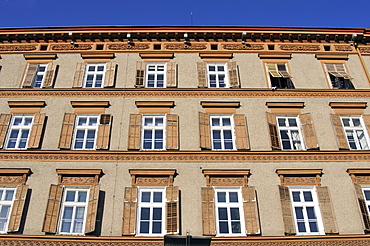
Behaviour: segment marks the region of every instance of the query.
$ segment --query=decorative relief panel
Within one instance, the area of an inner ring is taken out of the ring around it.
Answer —
[[[138,185],[150,185],[167,186],[169,183],[169,178],[165,178],[147,177],[136,177],[136,181],[135,184]]]
[[[205,44],[193,44],[189,45],[185,44],[166,44],[164,47],[169,50],[203,50],[207,48],[207,45]]]
[[[251,44],[253,45],[239,44],[227,44],[223,45],[223,48],[229,50],[263,50],[264,48],[264,46],[263,45],[259,45]]]
[[[37,49],[37,46],[35,45],[0,45],[0,51],[32,51]]]
[[[334,45],[335,50],[338,51],[352,51],[352,47],[347,45]]]
[[[78,44],[74,45],[70,44],[60,44],[58,45],[51,45],[51,49],[54,50],[60,51],[60,50],[64,51],[69,50],[90,50],[92,49],[92,45],[88,44]]]
[[[370,176],[357,176],[356,174],[355,178],[356,176],[356,183],[361,184],[370,184]]]
[[[210,177],[210,183],[208,183],[212,186],[224,186],[222,185],[229,186],[234,186],[232,185],[239,186],[243,186],[243,178],[241,177],[226,178],[218,177]]]
[[[285,186],[294,185],[311,185],[313,186],[317,184],[317,178],[315,177],[284,177],[282,186],[283,185],[287,185]]]
[[[370,53],[370,47],[359,47],[359,51],[362,53]]]
[[[62,176],[61,184],[70,184],[91,185],[95,183],[95,177],[70,177]]]
[[[108,44],[108,49],[113,50],[145,50],[150,48],[150,45],[148,44],[136,44],[132,45],[130,44],[110,44],[109,46]]]
[[[291,51],[318,51],[320,50],[320,46],[318,45],[280,45],[280,49],[282,50]]]
[[[24,179],[23,176],[0,176],[0,184],[19,184],[23,183]]]

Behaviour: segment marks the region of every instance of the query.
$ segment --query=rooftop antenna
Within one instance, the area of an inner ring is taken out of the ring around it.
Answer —
[[[193,26],[193,15],[191,11],[190,15],[191,19],[191,26]]]

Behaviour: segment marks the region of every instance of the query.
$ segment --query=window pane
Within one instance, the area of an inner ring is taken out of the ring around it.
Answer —
[[[147,234],[149,233],[149,222],[142,222],[144,221],[140,222],[140,233]]]
[[[79,117],[78,122],[78,126],[85,126],[87,122],[87,118],[85,117]]]
[[[216,70],[215,66],[208,66],[209,71],[215,71]]]
[[[230,208],[230,212],[231,220],[240,220],[239,208]]]
[[[297,124],[296,119],[292,118],[288,118],[289,126],[297,126]]]
[[[162,192],[154,192],[153,197],[153,202],[162,202]]]
[[[161,234],[161,230],[162,222],[153,222],[153,226],[152,231],[153,234]]]
[[[4,205],[2,206],[1,207],[0,214],[0,218],[5,219],[3,218],[7,219],[8,217],[8,216],[10,209],[10,205]]]
[[[150,218],[150,208],[141,208],[141,220],[149,220]]]
[[[62,221],[61,232],[69,233],[71,229],[71,222],[69,221]]]
[[[293,200],[295,202],[300,202],[300,192],[292,192]]]
[[[222,122],[223,126],[231,126],[231,122],[230,118],[226,117],[228,118],[222,118]]]
[[[221,222],[220,220],[219,225],[220,234],[221,233],[229,233],[228,227],[228,223],[226,222]]]
[[[16,126],[21,124],[22,120],[22,118],[18,118],[20,117],[16,118],[15,117],[13,125]]]
[[[299,219],[304,219],[303,214],[303,208],[301,207],[295,207],[296,218]]]
[[[163,118],[155,118],[155,126],[163,126]]]
[[[309,191],[304,191],[303,194],[305,202],[312,202],[313,200],[312,193]]]
[[[298,227],[298,231],[301,232],[306,232],[305,223],[303,222],[299,222],[297,223]]]
[[[78,194],[78,202],[86,202],[87,195],[87,191],[79,191]]]
[[[218,118],[212,118],[212,126],[220,126],[220,119]]]
[[[72,219],[73,209],[73,207],[66,207],[64,208],[63,219],[65,220],[67,219],[68,220]]]
[[[353,118],[353,125],[356,127],[360,127],[361,126],[360,119],[358,118]]]
[[[84,217],[84,215],[85,207],[76,207],[76,210],[75,219],[83,219]]]
[[[350,126],[350,119],[348,118],[342,118],[343,125],[346,126]]]
[[[308,219],[316,219],[315,210],[314,212],[314,207],[306,207],[307,215]]]
[[[162,218],[162,208],[153,208],[153,220],[161,220]]]
[[[66,196],[66,197],[65,201],[70,202],[74,202],[75,200],[75,191],[67,191]]]
[[[153,119],[151,118],[144,118],[144,126],[153,126]]]
[[[366,190],[364,191],[365,197],[365,199],[368,201],[370,201],[370,190]]]
[[[231,130],[224,130],[224,139],[232,139],[232,134]]]
[[[225,208],[218,208],[218,212],[219,220],[227,220],[228,218],[227,213],[227,209]]]
[[[226,202],[226,192],[217,192],[217,201],[220,202]]]
[[[141,202],[150,202],[150,192],[142,192],[142,198]]]
[[[89,126],[93,126],[97,125],[97,117],[90,117],[89,120]]]
[[[159,140],[157,139],[163,139],[163,130],[155,130],[155,139]]]
[[[285,119],[283,118],[278,118],[278,125],[281,126],[286,126],[285,121]]]
[[[241,233],[241,227],[240,222],[231,222],[232,232],[233,233]]]
[[[309,222],[310,232],[318,232],[318,227],[316,222]]]
[[[12,201],[13,199],[14,194],[14,190],[6,190],[5,196],[4,200],[7,201]]]
[[[217,70],[222,72],[223,70],[224,72],[224,66],[223,65],[221,66],[217,66]]]
[[[238,200],[238,193],[236,192],[229,192],[229,199],[231,203],[236,202],[237,204]]]
[[[77,220],[75,220],[74,225],[73,233],[82,233],[83,231],[83,221]]]

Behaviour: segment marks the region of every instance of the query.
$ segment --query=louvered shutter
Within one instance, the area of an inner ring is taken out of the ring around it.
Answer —
[[[247,127],[246,119],[244,114],[234,114],[234,124],[236,139],[236,143],[237,149],[249,149],[249,143]]]
[[[51,185],[50,190],[49,196],[47,204],[46,211],[43,228],[42,232],[52,233],[56,233],[57,229],[58,219],[61,205],[61,201],[63,194],[63,187],[58,185]]]
[[[357,184],[354,184],[356,194],[363,222],[364,230],[368,232],[369,230],[370,232],[370,219],[366,203],[361,186]]]
[[[136,88],[140,88],[144,87],[145,75],[146,63],[144,62],[139,61],[137,62],[136,63],[136,73],[135,86]]]
[[[141,141],[141,137],[140,139],[141,133],[141,126],[142,118],[141,114],[131,114],[130,117],[129,134],[129,138],[128,149],[140,149]]]
[[[116,67],[117,63],[115,62],[109,62],[107,63],[106,64],[106,69],[104,77],[104,87],[112,87],[114,85],[115,77]]]
[[[276,115],[268,112],[266,112],[267,120],[269,128],[269,131],[271,143],[271,148],[280,150],[281,149],[280,144],[280,137],[277,126]]]
[[[125,190],[124,199],[123,218],[122,235],[135,235],[136,224],[136,220],[138,192],[138,188],[136,187],[126,187]]]
[[[178,115],[171,114],[167,114],[166,117],[167,122],[166,131],[166,141],[167,149],[178,149],[178,143],[179,137],[178,139],[179,131],[179,119]]]
[[[168,62],[167,65],[166,79],[167,87],[177,87],[177,64],[173,62]]]
[[[303,114],[300,114],[299,117],[301,123],[303,136],[304,136],[305,144],[307,149],[316,149],[319,147],[318,144],[317,138],[315,132],[312,118],[311,114],[307,113]]]
[[[46,116],[46,114],[41,114],[39,113],[34,115],[33,124],[31,129],[30,136],[28,142],[28,148],[39,148],[44,124]]]
[[[97,137],[96,144],[96,149],[108,149],[109,145],[110,134],[111,128],[111,122],[112,116],[109,114],[101,114],[100,117],[100,123],[98,127]]]
[[[316,187],[316,190],[318,198],[321,214],[324,226],[324,230],[326,234],[334,234],[338,233],[338,231],[334,214],[334,212],[331,201],[329,192],[328,187],[322,186],[318,187]]]
[[[243,204],[245,223],[246,233],[249,235],[253,235],[260,234],[259,216],[258,211],[256,192],[255,187],[242,187]]]
[[[367,130],[367,132],[369,135],[370,137],[370,116],[369,114],[365,114],[363,115],[362,116],[362,117],[364,121],[365,126]]]
[[[202,217],[203,231],[203,235],[216,235],[215,212],[214,195],[214,191],[213,187],[203,187],[201,188],[202,198]]]
[[[282,77],[278,71],[277,64],[273,63],[267,63],[267,66],[269,74],[273,77]]]
[[[73,86],[71,86],[75,88],[82,87],[83,85],[83,83],[86,66],[86,63],[77,63],[75,73],[74,72]]]
[[[337,72],[340,76],[338,77],[343,77],[345,79],[352,79],[352,77],[347,73],[345,69],[344,64],[337,64],[339,63],[335,64],[335,67]]]
[[[100,186],[101,185],[97,184],[90,187],[89,194],[89,198],[87,210],[86,220],[85,229],[85,233],[90,233],[94,231],[95,231],[96,217],[97,217],[98,203],[99,198]]]
[[[208,87],[207,70],[207,64],[204,62],[197,62],[197,66],[198,82],[198,87],[203,88]]]
[[[166,188],[166,200],[167,198],[166,207],[166,230],[168,234],[178,234],[179,232],[179,191],[178,187],[174,186],[170,186]]]
[[[200,147],[203,149],[211,149],[211,145],[210,128],[210,119],[209,115],[205,113],[199,112],[199,118],[200,136]]]
[[[8,232],[14,232],[19,230],[21,220],[25,202],[27,196],[27,192],[29,187],[28,185],[19,185],[16,190],[15,197],[12,208],[11,214],[9,219],[8,228]]]
[[[229,79],[229,83],[231,88],[239,88],[240,85],[238,71],[237,63],[234,60],[233,62],[229,62],[227,63]]]
[[[326,64],[325,65],[328,73],[336,77],[342,77],[336,70],[336,64],[328,63]]]
[[[77,114],[69,113],[65,113],[62,126],[59,144],[59,148],[68,149],[70,149],[71,148],[73,135],[75,125],[76,115]]]
[[[38,66],[38,64],[36,63],[29,63],[28,66],[23,83],[23,87],[32,87],[32,84],[34,81],[35,76],[37,72]]]
[[[291,202],[290,197],[289,187],[279,185],[279,189],[280,199],[282,211],[284,226],[284,228],[285,234],[290,235],[296,234],[295,224],[293,216],[292,206]]]
[[[57,64],[50,62],[49,64],[48,62],[47,69],[45,75],[45,77],[43,83],[43,87],[46,88],[52,87],[54,81],[57,68]]]
[[[283,78],[291,78],[291,77],[287,70],[286,65],[285,63],[278,63],[277,66],[278,70],[280,74]]]
[[[334,129],[336,134],[339,147],[339,149],[344,149],[348,150],[349,148],[349,144],[348,144],[346,135],[343,128],[341,119],[339,115],[335,114],[331,114],[331,118]]]
[[[3,148],[5,143],[4,143],[6,138],[7,132],[11,119],[12,115],[10,114],[1,114],[0,117],[0,148]]]

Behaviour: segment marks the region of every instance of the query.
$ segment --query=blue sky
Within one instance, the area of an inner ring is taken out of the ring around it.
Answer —
[[[99,26],[104,25],[119,26],[156,25],[188,26],[192,25],[197,26],[271,26],[294,27],[365,27],[370,28],[370,0],[353,0],[349,1],[339,0],[230,0],[223,1],[219,0],[144,0],[138,1],[128,0],[0,0],[0,27],[39,27],[62,26]]]

